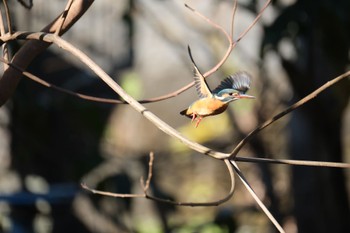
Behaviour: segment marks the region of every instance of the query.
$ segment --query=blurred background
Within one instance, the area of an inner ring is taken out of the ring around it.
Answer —
[[[123,193],[142,193],[139,178],[147,175],[149,152],[155,153],[151,191],[154,196],[172,200],[198,202],[218,200],[228,194],[230,182],[224,163],[194,152],[160,131],[129,106],[90,102],[55,91],[23,78],[14,95],[0,111],[0,232],[138,232],[143,233],[174,232],[178,233],[197,232],[240,232],[277,232],[237,179],[235,195],[228,202],[216,207],[182,207],[163,204],[143,199],[121,199],[99,196],[84,191],[79,187],[82,181],[100,190]],[[349,69],[350,21],[350,2],[346,0],[322,0],[318,1],[276,0],[270,5],[256,25],[238,44],[225,64],[207,80],[213,89],[224,77],[240,70],[245,70],[252,74],[253,80],[249,94],[256,96],[255,100],[244,100],[233,103],[224,114],[204,119],[197,128],[178,113],[198,98],[193,87],[175,98],[145,105],[163,120],[189,138],[219,151],[230,152],[241,139],[258,125],[335,77]],[[176,90],[192,81],[192,68],[187,53],[187,45],[191,46],[194,59],[203,72],[212,68],[222,57],[229,45],[222,33],[209,25],[184,6],[188,4],[229,31],[233,2],[226,0],[118,0],[95,1],[90,10],[62,37],[87,54],[132,96],[141,99],[159,96]],[[350,232],[349,189],[349,170],[331,168],[299,167],[271,164],[238,163],[249,182],[287,232]],[[350,162],[350,109],[348,103],[350,92],[350,82],[347,78],[325,91],[316,98],[259,133],[240,151],[239,156],[343,162]],[[76,92],[102,97],[119,99],[117,95],[76,58],[52,45],[46,52],[37,57],[28,70],[47,81]],[[9,1],[15,30],[38,31],[55,18],[65,7],[67,1],[54,1],[34,0],[32,9],[26,9],[17,1]],[[254,20],[265,1],[243,0],[239,2],[235,20],[234,39]],[[11,44],[14,53],[22,42]]]

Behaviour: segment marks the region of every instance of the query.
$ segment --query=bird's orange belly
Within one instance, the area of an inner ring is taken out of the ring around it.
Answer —
[[[187,114],[189,114],[196,113],[196,114],[204,117],[206,116],[215,115],[219,114],[223,112],[227,109],[228,104],[221,102],[221,101],[214,98],[203,98],[205,99],[201,99],[192,104],[188,110]]]

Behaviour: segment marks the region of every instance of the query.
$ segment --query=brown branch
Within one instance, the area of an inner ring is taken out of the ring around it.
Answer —
[[[12,61],[12,63],[25,70],[31,62],[35,57],[46,49],[51,44],[40,40],[32,40],[25,43],[15,55]],[[22,74],[18,72],[14,69],[10,68],[4,72],[3,76],[0,80],[0,107],[11,97],[19,82]],[[84,14],[93,2],[93,0],[77,0],[73,1],[66,18],[60,31],[60,36],[72,27],[77,20]],[[44,28],[41,32],[47,32],[54,33],[60,26],[60,16],[51,23]]]
[[[11,18],[7,2],[7,0],[3,0],[3,5],[4,3],[6,18],[8,31],[11,35],[12,31],[12,27]]]
[[[3,15],[0,9],[0,34],[1,36],[5,35],[6,32],[5,25],[3,18]],[[1,47],[2,51],[2,56],[3,56],[5,60],[9,60],[9,55],[7,45],[5,42]],[[5,62],[3,65],[3,69],[5,70],[9,67],[8,66]],[[6,1],[4,1],[5,9],[6,7],[7,9],[7,4],[5,4]],[[7,15],[7,11],[6,9],[6,13]]]
[[[0,57],[0,61],[16,70],[26,77],[39,84],[46,87],[51,88],[58,91],[72,96],[91,101],[98,102],[114,104],[118,104],[124,101],[113,99],[96,97],[75,92],[69,90],[58,86],[48,82],[31,73],[26,71],[12,63]]]
[[[154,154],[153,152],[149,152],[151,153],[149,154],[150,158],[148,166],[149,170],[148,168],[148,174],[147,178],[146,183],[145,182],[144,184],[143,177],[141,177],[141,184],[145,193],[146,193],[146,192],[149,188],[150,184],[153,174],[152,170],[153,171],[152,167],[153,169]]]
[[[234,18],[237,8],[237,0],[234,0],[234,4],[231,17],[231,27],[230,38],[234,39],[233,38],[234,32],[234,20],[235,16]]]
[[[234,149],[231,153],[229,159],[234,159],[242,147],[255,135],[265,128],[284,116],[298,108],[314,98],[319,94],[336,83],[345,78],[349,76],[350,76],[350,71],[347,71],[341,75],[329,81],[308,95],[297,102],[276,115],[270,119],[266,121],[260,125],[252,131],[242,140],[240,142]]]
[[[277,159],[264,158],[244,157],[239,157],[237,156],[234,160],[238,162],[262,163],[277,164],[291,165],[300,166],[311,166],[322,167],[343,168],[350,168],[350,164],[348,163],[334,162],[314,161],[297,160]]]
[[[211,20],[197,11],[193,8],[189,7],[186,3],[185,6],[197,15],[213,26],[218,29],[224,34],[226,38],[229,43],[229,46],[225,54],[221,60],[211,69],[202,75],[205,77],[207,77],[209,76],[218,70],[224,63],[227,59],[231,53],[234,47],[234,43],[232,38],[226,31],[223,27],[215,23]],[[236,9],[236,5],[235,3],[232,12],[232,18],[231,22],[235,21],[234,20],[235,13]],[[231,34],[233,33],[232,31]]]
[[[256,202],[270,220],[275,226],[278,230],[278,231],[282,233],[286,232],[284,230],[271,213],[268,209],[260,199],[255,192],[251,187],[241,171],[235,161],[231,160],[231,163],[235,170],[237,175],[238,175],[242,182]]]
[[[85,183],[81,183],[82,188],[95,194],[112,197],[119,198],[144,198],[164,203],[173,205],[186,206],[216,206],[221,204],[225,202],[231,198],[234,192],[235,188],[235,180],[234,173],[233,169],[229,160],[224,160],[224,161],[229,173],[231,182],[231,187],[229,193],[225,197],[221,199],[216,201],[206,202],[178,202],[170,200],[159,198],[148,194],[149,186],[152,177],[153,161],[154,157],[152,151],[149,156],[150,156],[148,167],[148,177],[145,185],[143,181],[141,181],[141,185],[144,193],[140,194],[126,194],[103,191],[91,188]]]
[[[210,24],[220,30],[225,36],[229,43],[229,46],[226,52],[221,60],[211,69],[202,75],[205,77],[209,76],[215,72],[225,63],[232,51],[240,40],[247,34],[258,21],[261,17],[263,13],[271,2],[271,0],[267,0],[265,4],[258,14],[254,20],[247,28],[247,29],[240,34],[237,40],[233,41],[234,20],[235,14],[237,8],[237,4],[235,0],[232,12],[231,25],[231,30],[230,35],[226,32],[224,28],[210,20],[210,19],[206,17],[194,9],[185,4],[186,7],[202,18]]]
[[[255,19],[254,20],[247,28],[244,32],[242,32],[234,43],[236,44],[247,34],[258,21],[261,17],[263,12],[264,12],[271,2],[271,0],[268,0],[259,12]]]

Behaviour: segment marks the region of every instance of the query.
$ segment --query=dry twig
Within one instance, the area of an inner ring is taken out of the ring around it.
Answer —
[[[319,94],[336,83],[340,81],[349,76],[350,76],[350,71],[348,71],[329,81],[311,93],[292,105],[287,108],[270,119],[266,121],[259,126],[247,135],[234,149],[231,153],[229,159],[234,159],[235,157],[243,146],[255,135],[259,132],[279,119],[291,112],[300,107],[317,96]]]
[[[179,202],[160,198],[150,195],[148,192],[150,186],[149,185],[151,181],[152,175],[153,163],[154,157],[153,152],[149,153],[150,158],[148,166],[148,175],[145,185],[141,176],[141,185],[143,190],[143,194],[126,194],[102,191],[91,188],[85,183],[81,183],[82,188],[95,194],[112,197],[123,198],[144,198],[164,203],[173,205],[186,206],[216,206],[221,204],[225,202],[231,198],[234,192],[235,188],[235,183],[234,172],[229,160],[224,160],[227,168],[229,172],[231,183],[231,187],[229,193],[225,197],[221,199],[216,201],[196,202]]]

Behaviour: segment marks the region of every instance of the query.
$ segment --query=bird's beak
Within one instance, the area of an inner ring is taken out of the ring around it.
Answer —
[[[241,94],[236,97],[240,99],[246,98],[249,99],[255,99],[255,97],[250,95],[242,94]]]

